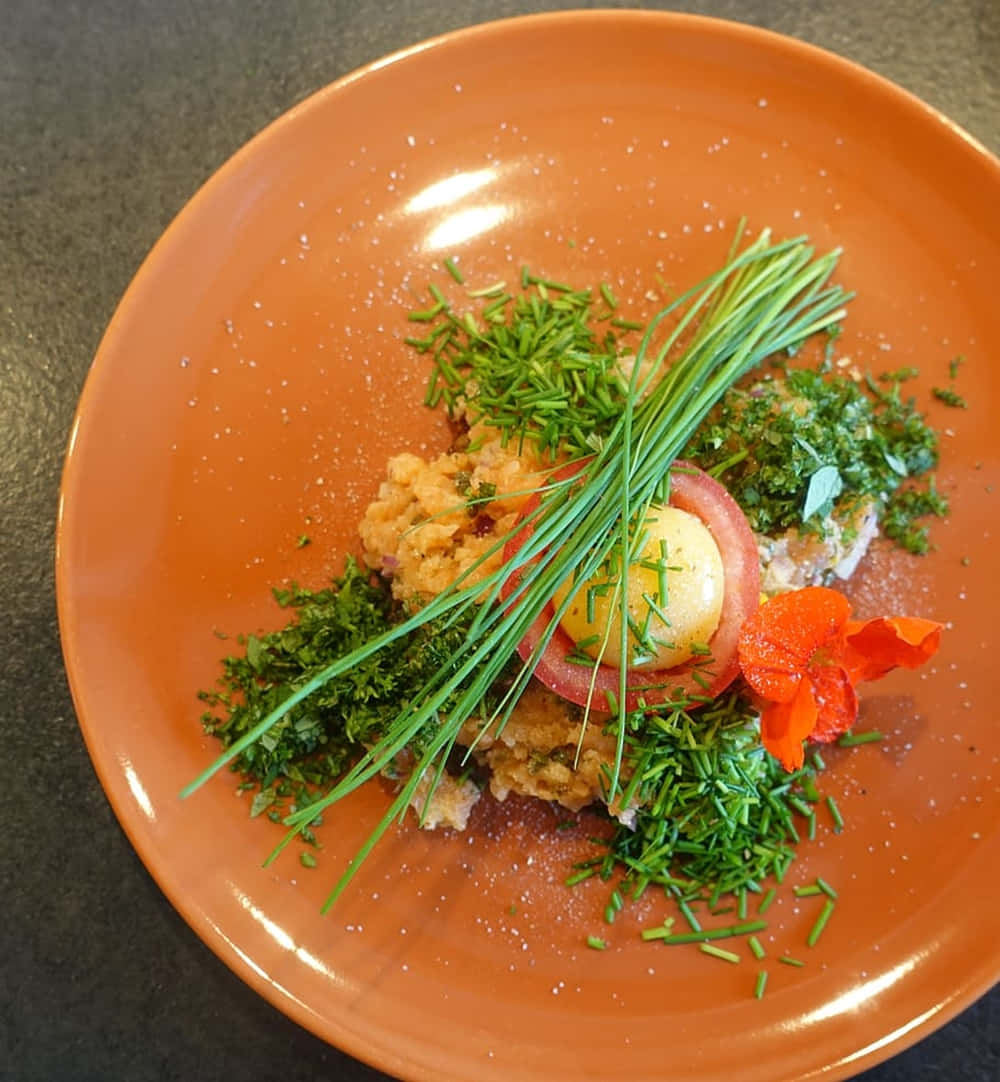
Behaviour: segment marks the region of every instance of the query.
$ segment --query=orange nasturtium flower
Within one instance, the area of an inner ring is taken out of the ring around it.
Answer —
[[[766,703],[760,718],[763,745],[790,771],[799,768],[804,762],[803,740],[829,742],[848,731],[857,719],[858,703],[855,687],[860,681],[878,679],[897,666],[915,670],[938,650],[942,625],[934,621],[907,617],[851,621],[851,605],[842,593],[823,587],[810,587],[778,595],[764,603],[742,626],[738,647],[739,663],[746,682]]]

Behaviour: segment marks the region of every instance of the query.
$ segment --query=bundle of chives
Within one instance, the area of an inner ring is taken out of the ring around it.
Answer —
[[[470,719],[536,619],[570,576],[584,582],[613,556],[620,573],[616,594],[621,609],[622,656],[627,656],[627,575],[638,541],[636,525],[653,502],[665,502],[670,466],[707,413],[732,384],[769,356],[839,322],[848,294],[829,283],[839,253],[816,258],[803,237],[771,245],[767,229],[738,255],[735,250],[744,228],[741,222],[728,264],[655,315],[639,348],[621,415],[584,471],[574,477],[550,480],[542,490],[538,506],[518,529],[530,524],[531,531],[511,559],[476,583],[469,580],[484,562],[503,552],[511,536],[498,538],[481,558],[442,593],[394,627],[321,670],[230,747],[181,792],[190,795],[318,688],[432,619],[472,616],[463,649],[430,680],[422,695],[406,706],[381,738],[323,797],[286,817],[289,833],[270,856],[271,860],[322,811],[379,774],[420,737],[422,746],[410,777],[323,905],[328,909],[393,820],[403,815],[427,772],[438,780],[463,724]],[[563,616],[557,606],[534,653],[523,665],[494,721],[502,728]],[[609,801],[617,792],[626,726],[622,715]],[[654,336],[667,319],[680,316],[665,340],[654,347]],[[618,702],[624,716],[627,669],[621,669]],[[667,366],[670,354],[679,347],[679,356]],[[690,342],[681,348],[681,338],[690,331]]]

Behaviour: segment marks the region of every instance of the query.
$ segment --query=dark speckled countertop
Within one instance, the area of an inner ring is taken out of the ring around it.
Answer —
[[[5,0],[0,28],[0,560],[4,617],[0,627],[0,730],[5,768],[0,786],[0,1078],[29,1082],[200,1079],[361,1082],[385,1077],[327,1046],[282,1016],[228,971],[177,916],[131,849],[101,790],[78,730],[60,656],[53,582],[53,540],[61,462],[76,402],[101,334],[145,253],[198,186],[250,136],[309,93],[368,61],[433,34],[492,18],[537,10],[596,5],[440,0],[198,0]],[[1000,3],[996,0],[707,0],[675,7],[762,25],[838,52],[897,82],[950,116],[994,151],[1000,151]],[[936,1033],[861,1077],[867,1082],[994,1082],[1000,1079],[1000,989],[996,989]]]

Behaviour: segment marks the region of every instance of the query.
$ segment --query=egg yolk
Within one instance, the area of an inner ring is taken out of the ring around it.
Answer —
[[[641,551],[628,570],[628,621],[627,658],[623,661],[629,668],[654,670],[672,668],[706,652],[706,646],[719,625],[724,593],[724,570],[721,555],[712,534],[697,516],[672,506],[656,506],[649,509],[640,530],[646,536]],[[612,568],[605,568],[581,584],[571,580],[555,594],[556,606],[572,594],[560,624],[582,653],[609,666],[622,668],[621,607],[618,585],[621,576]]]

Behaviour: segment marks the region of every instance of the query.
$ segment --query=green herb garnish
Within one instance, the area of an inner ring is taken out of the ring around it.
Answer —
[[[624,769],[629,778],[619,802],[627,809],[635,805],[633,826],[618,826],[605,845],[607,853],[579,863],[578,870],[594,872],[607,880],[619,869],[623,877],[615,890],[622,895],[637,897],[650,887],[661,887],[675,902],[697,938],[703,927],[690,904],[706,886],[713,889],[713,898],[722,894],[744,895],[770,876],[780,877],[795,855],[794,816],[807,813],[810,823],[816,819],[800,795],[815,788],[816,769],[810,764],[790,775],[762,749],[755,726],[756,710],[736,689],[694,712],[681,706],[629,716]],[[775,897],[772,889],[763,897],[757,912],[762,917]]]
[[[968,404],[964,397],[952,389],[939,387],[932,388],[933,396],[949,407],[967,409]]]
[[[621,568],[622,638],[627,638],[627,570],[631,562],[634,527],[653,502],[662,502],[670,467],[710,410],[734,383],[770,355],[789,348],[840,320],[847,294],[829,283],[838,253],[817,258],[801,238],[772,244],[766,231],[740,252],[735,244],[728,265],[654,316],[642,338],[630,376],[607,404],[599,439],[589,440],[583,430],[566,442],[571,450],[594,452],[584,474],[547,484],[530,522],[533,532],[504,567],[470,584],[476,565],[423,608],[361,642],[285,690],[285,698],[259,711],[222,755],[182,792],[187,796],[226,766],[272,740],[272,732],[309,705],[311,698],[423,632],[436,642],[451,632],[458,640],[358,759],[312,803],[287,815],[288,834],[269,859],[313,823],[318,814],[390,767],[404,749],[413,753],[413,767],[389,808],[327,898],[324,909],[332,904],[386,829],[405,812],[424,777],[439,778],[464,723],[472,717],[484,717],[500,731],[533,672],[537,654],[519,667],[498,706],[484,710],[484,702],[506,669],[527,629],[574,573],[589,578],[616,551]],[[571,355],[579,320],[559,334],[556,302],[573,294],[565,284],[526,276],[536,288],[531,317],[505,338],[505,350],[516,352],[522,366],[546,355]],[[519,439],[531,436],[544,448],[562,428],[548,425],[570,407],[560,393],[577,386],[570,369],[567,384],[532,388],[507,408],[503,400],[477,398],[485,420],[494,425],[507,415]],[[436,393],[452,405],[467,384],[463,377],[453,383],[447,373],[456,341],[477,344],[486,336],[474,319],[460,320],[445,309],[444,331],[426,336],[438,362]],[[618,752],[608,785],[609,801],[620,792],[628,722],[625,711],[627,671],[623,669],[617,702]],[[263,663],[266,651],[248,644],[247,664]],[[593,359],[590,353],[578,359],[584,388]],[[557,610],[538,648],[543,650],[563,614]],[[613,383],[607,377],[593,387],[597,398]],[[502,549],[509,538],[498,538],[483,560]],[[776,862],[782,875],[787,861]]]
[[[909,551],[926,552],[926,529],[914,520],[929,514],[943,514],[948,507],[943,499],[928,497],[929,490],[914,483],[938,464],[938,439],[911,402],[900,395],[900,383],[912,373],[909,369],[883,375],[888,389],[871,380],[861,383],[820,369],[787,369],[782,378],[729,391],[683,453],[722,481],[740,505],[755,531],[770,536],[794,527],[823,534],[825,521],[835,509],[847,515],[866,500],[883,508],[882,518],[885,534]]]
[[[528,440],[543,453],[591,454],[620,419],[629,397],[628,378],[621,367],[624,348],[614,331],[595,332],[594,294],[531,275],[526,269],[521,277],[526,292],[516,297],[503,293],[481,311],[479,319],[457,313],[448,305],[441,305],[434,312],[435,328],[426,338],[412,343],[419,351],[432,353],[435,365],[428,394],[428,405],[442,401],[452,417],[463,416],[471,425],[480,421],[500,431],[504,444],[514,441],[519,448]],[[636,322],[615,320],[612,325],[623,331],[642,329]],[[610,290],[603,288],[600,295],[611,311]]]

